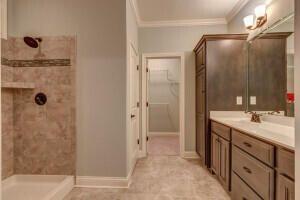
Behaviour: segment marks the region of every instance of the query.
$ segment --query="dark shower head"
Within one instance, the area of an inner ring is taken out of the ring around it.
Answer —
[[[24,37],[24,41],[29,47],[33,48],[37,48],[39,47],[39,43],[43,41],[42,40],[41,38],[34,38],[30,37],[26,36],[28,37]]]

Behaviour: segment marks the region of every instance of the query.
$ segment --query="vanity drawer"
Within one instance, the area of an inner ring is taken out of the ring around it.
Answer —
[[[271,145],[256,139],[248,136],[233,129],[232,134],[232,143],[255,157],[268,165],[272,167],[274,167],[274,151],[275,147]]]
[[[233,171],[247,183],[256,193],[264,199],[267,200],[273,200],[274,196],[274,170],[261,162],[252,157],[238,148],[234,146],[233,145],[232,152],[232,167]]]
[[[232,188],[231,199],[234,200],[262,200],[262,198],[257,195],[249,186],[234,173],[232,173]]]
[[[219,123],[215,122],[212,121],[211,128],[212,131],[223,138],[229,140],[231,139],[231,130],[230,128]]]
[[[280,173],[281,174],[285,175],[293,179],[295,178],[295,154],[286,150],[282,149],[277,149],[277,159],[276,166]]]

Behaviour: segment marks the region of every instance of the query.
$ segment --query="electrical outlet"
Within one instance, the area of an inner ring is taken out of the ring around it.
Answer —
[[[237,105],[242,105],[243,103],[243,97],[241,96],[237,96],[236,101],[237,101]]]
[[[250,105],[256,105],[256,96],[251,96],[250,99]]]

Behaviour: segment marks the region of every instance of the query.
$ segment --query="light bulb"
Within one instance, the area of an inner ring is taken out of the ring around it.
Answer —
[[[255,8],[255,14],[257,19],[259,20],[263,18],[264,16],[265,18],[266,12],[266,5],[264,4],[262,5],[260,5]]]
[[[250,15],[246,16],[243,20],[246,28],[248,28],[248,29],[254,26],[254,15]]]

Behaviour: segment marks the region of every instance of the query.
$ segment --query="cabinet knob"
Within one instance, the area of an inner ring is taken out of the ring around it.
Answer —
[[[252,172],[249,168],[245,167],[242,168],[248,173],[251,174]]]
[[[243,144],[248,147],[251,148],[252,146],[250,143],[246,142],[243,143]]]

